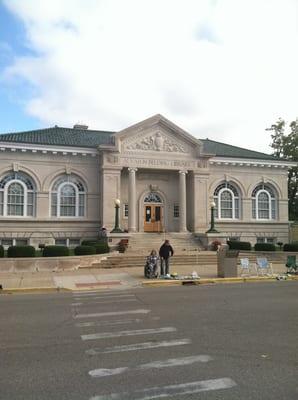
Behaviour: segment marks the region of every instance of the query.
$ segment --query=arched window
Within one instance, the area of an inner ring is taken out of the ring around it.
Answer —
[[[36,193],[35,186],[32,179],[26,174],[22,172],[11,172],[0,180],[0,216],[19,217],[30,217],[34,216],[35,210],[35,195]]]
[[[239,195],[238,191],[235,186],[227,182],[225,182],[216,187],[214,194],[214,201],[216,205],[215,210],[215,217],[219,219],[239,219],[239,214],[240,202]]]
[[[272,219],[276,219],[277,211],[277,206],[276,195],[273,189],[269,185],[262,183],[255,188],[252,193],[252,217],[255,219],[268,220]]]
[[[84,186],[78,177],[71,175],[63,175],[57,179],[53,185],[51,193],[51,215],[58,217],[83,217],[85,214],[85,198],[86,194]]]
[[[159,195],[159,194],[152,192],[150,192],[144,199],[144,203],[148,203],[152,202],[157,203],[162,203],[162,200],[160,196]]]

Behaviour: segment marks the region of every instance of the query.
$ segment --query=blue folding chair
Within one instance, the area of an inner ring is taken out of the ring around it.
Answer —
[[[251,266],[250,262],[248,258],[240,258],[240,275],[243,276],[250,276],[252,271],[251,270]]]
[[[268,276],[272,276],[273,274],[272,263],[271,263],[264,257],[260,258],[257,258],[256,261],[256,271],[258,276],[263,276],[267,275]]]

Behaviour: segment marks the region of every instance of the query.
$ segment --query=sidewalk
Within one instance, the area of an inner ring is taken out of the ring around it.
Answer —
[[[140,287],[144,281],[143,268],[137,267],[129,268],[99,269],[91,268],[85,268],[74,271],[48,272],[22,272],[14,273],[4,272],[0,273],[0,284],[3,288],[3,292],[10,291],[18,292],[27,291],[52,291],[65,290],[118,289],[124,289]],[[195,270],[201,279],[213,279],[217,278],[217,265],[200,266],[196,265],[188,266],[178,266],[175,270],[172,268],[171,272],[176,272],[180,275],[189,275]],[[278,274],[286,272],[283,264],[278,265],[274,265],[274,273]],[[165,281],[158,280],[160,284]],[[168,280],[166,284],[170,284]],[[218,279],[223,281],[225,279]]]

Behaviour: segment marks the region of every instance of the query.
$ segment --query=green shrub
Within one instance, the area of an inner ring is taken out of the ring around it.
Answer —
[[[7,251],[7,257],[13,258],[30,257],[35,257],[35,248],[32,246],[10,246]]]
[[[246,250],[250,251],[251,249],[251,243],[249,242],[239,241],[233,240],[231,241],[227,241],[227,245],[228,244],[230,250]]]
[[[56,257],[69,256],[69,248],[66,246],[50,245],[52,246],[46,246],[43,251],[43,257]]]
[[[285,251],[294,252],[298,252],[298,242],[294,242],[296,243],[290,243],[284,244],[283,249]]]
[[[106,241],[98,239],[99,240],[85,240],[81,242],[81,245],[86,246],[94,246],[101,245],[106,243]]]
[[[271,252],[276,250],[276,248],[274,244],[272,243],[256,243],[254,246],[254,250],[257,251],[269,251]]]
[[[74,254],[79,256],[80,255],[91,255],[96,254],[96,250],[94,246],[81,245],[74,248]]]
[[[0,247],[0,258],[4,257],[4,248],[1,244]]]
[[[96,251],[96,254],[100,254],[109,253],[110,249],[107,243],[101,243],[99,244],[98,244],[94,246]]]

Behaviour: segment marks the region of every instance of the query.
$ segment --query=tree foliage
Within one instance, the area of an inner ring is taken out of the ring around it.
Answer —
[[[266,130],[273,132],[271,134],[272,141],[270,146],[274,149],[273,153],[277,158],[286,159],[286,160],[298,162],[298,119],[288,124],[284,120],[280,118],[276,123],[271,125],[272,126]],[[294,166],[288,170],[288,187],[289,209],[289,219],[297,221],[298,219],[298,167]]]

